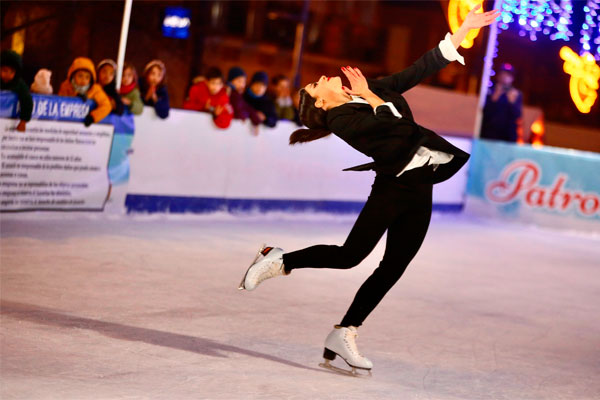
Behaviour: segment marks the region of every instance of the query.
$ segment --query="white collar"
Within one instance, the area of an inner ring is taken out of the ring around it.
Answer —
[[[352,99],[352,100],[347,103],[358,103],[369,104],[368,102],[361,97],[359,96],[351,95]]]

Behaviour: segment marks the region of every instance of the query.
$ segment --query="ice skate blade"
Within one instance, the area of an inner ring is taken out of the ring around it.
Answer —
[[[262,252],[266,247],[266,244],[263,244],[257,253],[254,259],[251,263],[243,277],[239,285],[238,290],[246,290],[245,285],[245,280],[250,269],[258,259],[260,256]]]
[[[332,365],[329,360],[325,359],[325,362],[317,364],[320,367],[326,369],[339,374],[348,376],[361,378],[372,377],[371,370],[368,370],[355,367],[351,367],[353,370],[349,370]],[[368,376],[366,373],[359,373],[358,371],[368,372]]]

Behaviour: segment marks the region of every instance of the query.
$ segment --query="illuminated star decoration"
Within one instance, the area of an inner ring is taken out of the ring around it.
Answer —
[[[448,6],[448,21],[452,33],[456,32],[462,24],[470,10],[479,4],[482,4],[483,0],[450,0]],[[462,48],[472,48],[474,40],[479,34],[480,28],[470,30],[465,38],[461,43]],[[482,7],[475,13],[483,13],[483,7]]]
[[[589,113],[597,97],[597,91],[599,87],[600,71],[600,67],[596,64],[593,56],[589,53],[580,56],[568,47],[564,45],[560,51],[560,57],[565,61],[563,69],[567,74],[571,75],[569,86],[572,99],[579,111],[583,113]]]
[[[596,60],[600,60],[600,0],[588,0],[586,5],[583,8],[585,15],[585,19],[582,25],[580,42],[582,46],[581,45],[580,55],[583,55],[586,51],[592,54]]]
[[[518,24],[520,36],[524,36],[529,35],[529,39],[533,41],[537,40],[537,34],[541,33],[549,36],[551,40],[557,40],[561,39],[567,41],[573,34],[568,27],[571,23],[571,15],[573,11],[572,0],[503,0],[501,10],[501,20],[498,25],[502,30],[507,30],[510,24],[516,21]]]

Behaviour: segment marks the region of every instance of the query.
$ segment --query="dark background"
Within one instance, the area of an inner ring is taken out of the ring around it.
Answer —
[[[209,65],[218,65],[226,72],[232,65],[241,65],[249,75],[262,68],[271,75],[283,73],[291,76],[294,70],[292,58],[296,28],[305,1],[133,1],[126,59],[136,65],[139,73],[147,62],[155,58],[163,60],[168,68],[167,77],[172,106],[181,107],[192,78]],[[442,1],[313,1],[309,8],[300,83],[304,85],[320,75],[340,75],[339,66],[349,63],[360,67],[369,76],[387,75],[405,67],[439,42],[449,30],[446,18],[448,2]],[[24,77],[29,84],[39,68],[47,68],[53,71],[52,84],[56,92],[73,59],[78,56],[87,56],[96,63],[105,58],[117,59],[124,1],[3,1],[0,8],[2,25],[1,49],[11,48],[12,32],[25,28]],[[535,42],[519,36],[513,25],[508,31],[499,30],[499,49],[495,64],[510,62],[518,70],[515,85],[523,91],[525,104],[542,107],[546,120],[596,128],[600,126],[600,100],[596,103],[589,114],[580,114],[571,100],[568,87],[570,77],[563,72],[563,62],[557,54],[565,44],[578,51],[584,1],[574,1],[573,23],[570,27],[574,34],[570,42],[552,41],[545,35],[539,35]],[[478,93],[488,30],[484,28],[471,49],[458,49],[465,57],[466,67],[454,63],[424,83],[467,93]],[[191,10],[192,25],[189,39],[163,38],[161,27],[166,6],[184,6]],[[490,9],[494,2],[485,2],[485,10]]]

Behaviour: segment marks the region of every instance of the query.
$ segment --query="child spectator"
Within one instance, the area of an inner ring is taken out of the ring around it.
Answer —
[[[275,127],[277,120],[277,116],[274,104],[271,99],[267,96],[266,92],[268,83],[268,76],[266,72],[262,71],[258,71],[253,75],[249,86],[244,93],[244,98],[248,104],[258,111],[258,114],[263,124],[270,127]]]
[[[138,79],[135,67],[129,63],[125,63],[123,70],[120,92],[122,103],[127,106],[132,114],[139,115],[143,112],[144,105],[142,101],[140,91],[137,84]]]
[[[233,116],[233,110],[229,102],[229,97],[224,86],[223,78],[221,70],[215,67],[210,67],[205,76],[205,80],[201,80],[190,88],[188,98],[184,103],[183,109],[211,112],[216,126],[223,129],[229,127]]]
[[[85,101],[89,98],[95,101],[97,105],[96,109],[90,111],[84,120],[84,125],[89,126],[94,122],[98,122],[105,118],[111,111],[111,104],[109,99],[100,85],[96,83],[96,75],[93,63],[89,58],[81,57],[77,57],[73,62],[69,69],[67,78],[61,85],[58,94],[60,96],[76,96]]]
[[[117,93],[116,86],[115,75],[117,68],[117,63],[110,59],[104,59],[97,65],[96,70],[98,81],[109,98],[111,103],[112,109],[117,115],[122,115],[124,111],[124,105],[121,100],[119,93]]]
[[[228,73],[228,84],[229,88],[228,92],[230,97],[230,104],[232,105],[234,113],[234,118],[243,120],[250,119],[253,126],[258,126],[262,121],[258,114],[259,113],[245,101],[243,95],[246,85],[247,77],[245,71],[241,68],[236,66],[231,68]]]
[[[162,61],[156,59],[149,62],[145,67],[143,71],[143,76],[139,83],[141,93],[144,104],[153,106],[158,117],[164,119],[168,117],[169,113],[169,101],[167,89],[165,84],[166,76],[166,67]]]
[[[33,101],[26,84],[21,77],[22,67],[22,60],[18,53],[11,50],[5,50],[0,53],[0,73],[1,77],[0,90],[9,90],[15,93],[18,98],[20,106],[20,114],[19,112],[20,121],[16,128],[17,131],[23,132],[26,128],[26,124],[31,118],[33,107]]]
[[[290,120],[292,121],[296,120],[297,113],[292,100],[290,89],[290,80],[284,75],[281,74],[276,76],[272,79],[272,98],[274,102],[276,112],[278,119]]]
[[[35,74],[34,81],[30,87],[30,91],[37,94],[50,95],[54,92],[50,82],[52,72],[47,69],[41,69]]]

